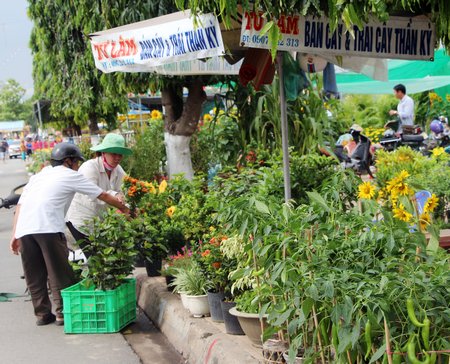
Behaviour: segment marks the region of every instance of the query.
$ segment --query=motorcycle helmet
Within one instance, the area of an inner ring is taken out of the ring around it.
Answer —
[[[430,129],[433,133],[438,134],[442,133],[444,129],[443,126],[442,122],[436,119],[432,121],[430,125]]]
[[[51,153],[51,160],[58,161],[62,161],[67,158],[75,158],[80,160],[83,161],[85,160],[80,150],[76,145],[69,143],[63,142],[65,143],[62,143],[56,144]]]

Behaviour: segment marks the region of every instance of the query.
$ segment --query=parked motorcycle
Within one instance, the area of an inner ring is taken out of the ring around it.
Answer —
[[[403,134],[399,135],[396,134],[399,128],[400,124],[400,120],[392,120],[387,122],[384,126],[386,130],[383,135],[380,141],[380,145],[387,151],[392,151],[396,149],[401,146],[408,146],[413,149],[419,151],[423,149],[424,147],[425,136],[420,126],[416,125],[411,126],[405,125],[402,127],[403,131]]]
[[[370,167],[373,163],[373,158],[371,152],[371,140],[361,133],[361,130],[351,128],[348,134],[341,137],[336,144],[334,152],[344,168],[350,168],[354,170],[358,173],[367,173],[372,177],[372,173]],[[357,144],[350,154],[346,153],[344,143],[342,143],[346,135],[350,135],[351,140],[347,140]]]

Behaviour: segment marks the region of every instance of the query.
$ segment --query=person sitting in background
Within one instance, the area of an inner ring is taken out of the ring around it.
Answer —
[[[118,197],[121,201],[125,201],[120,191],[125,173],[120,164],[124,155],[131,155],[132,151],[125,146],[125,139],[120,135],[111,133],[106,135],[102,143],[90,149],[98,154],[95,158],[87,161],[81,165],[79,172],[89,179],[98,186],[112,195]],[[90,228],[90,222],[95,217],[99,217],[106,211],[107,207],[103,202],[96,199],[89,198],[88,196],[77,193],[74,198],[67,214],[67,226],[72,235],[82,250],[89,244],[88,236]],[[86,257],[89,258],[89,252],[83,251]]]
[[[397,107],[397,110],[390,110],[389,113],[392,116],[397,115],[400,121],[399,127],[396,134],[402,134],[403,130],[402,126],[405,125],[411,126],[414,125],[414,103],[413,99],[406,94],[406,88],[403,84],[399,84],[394,87],[394,96],[400,101]]]

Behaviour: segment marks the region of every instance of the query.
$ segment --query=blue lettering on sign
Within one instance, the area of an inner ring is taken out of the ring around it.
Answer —
[[[190,52],[195,52],[208,49],[207,48],[207,47],[204,34],[204,29],[200,28],[192,31],[188,31],[184,33],[186,38],[187,38],[187,45]]]
[[[354,42],[354,51],[363,52],[372,52],[373,48],[373,27],[367,26],[366,26],[361,30],[356,26],[354,26],[355,41]]]
[[[323,34],[324,26],[322,22],[310,21],[305,21],[304,38],[305,36],[304,46],[314,48],[322,48],[323,44]]]
[[[407,28],[408,29],[402,28],[396,28],[394,32],[395,32],[395,53],[402,55],[417,55],[417,48],[418,30]]]
[[[211,26],[206,28],[205,29],[205,30],[209,46],[211,49],[216,48],[219,46],[219,42],[217,38],[217,32],[215,26]]]
[[[184,38],[182,33],[177,33],[179,34],[174,34],[169,37],[170,40],[172,44],[173,51],[173,55],[182,55],[186,53],[186,50],[184,42]]]
[[[325,45],[326,49],[329,49],[340,50],[342,45],[342,40],[343,24],[338,24],[338,25],[335,31],[330,35],[331,29],[329,24],[327,24],[326,29],[326,40]]]
[[[430,56],[434,45],[431,44],[432,32],[431,30],[422,30],[420,36],[420,55],[423,55]]]
[[[384,27],[382,28],[378,27],[376,28],[375,37],[375,49],[377,53],[390,53],[391,51],[391,44],[393,29],[391,28]]]

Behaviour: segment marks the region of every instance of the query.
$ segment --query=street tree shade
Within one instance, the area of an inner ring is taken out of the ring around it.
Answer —
[[[35,98],[52,101],[51,112],[56,119],[83,125],[88,121],[90,132],[96,134],[98,121],[106,121],[112,128],[115,124],[117,113],[127,113],[127,93],[142,93],[161,90],[163,104],[166,110],[165,123],[166,139],[173,147],[168,149],[169,158],[175,161],[178,167],[172,170],[172,174],[185,173],[188,177],[193,175],[189,145],[192,134],[196,131],[201,111],[201,106],[205,99],[204,86],[230,80],[230,76],[169,77],[152,73],[116,73],[105,74],[95,68],[91,47],[89,43],[89,34],[157,17],[178,11],[174,0],[135,0],[131,6],[126,2],[118,0],[104,1],[92,1],[75,0],[67,2],[29,0],[29,15],[34,23],[30,43],[33,56],[33,74],[35,89]],[[185,86],[190,93],[183,103],[183,90]]]

